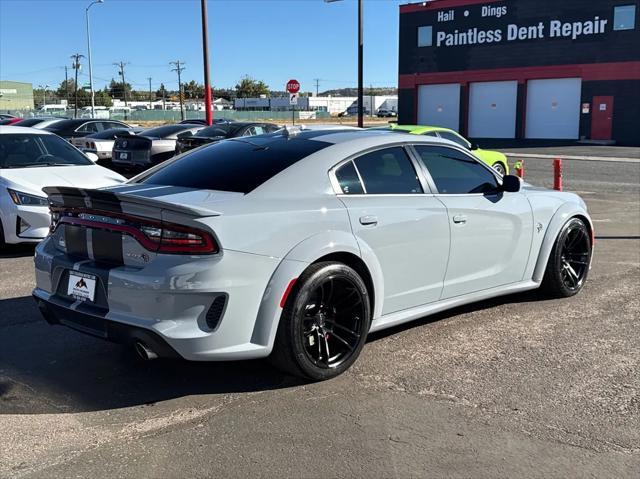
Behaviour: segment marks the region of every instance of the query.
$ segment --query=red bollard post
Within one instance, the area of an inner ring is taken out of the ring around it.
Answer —
[[[525,170],[524,167],[524,160],[520,160],[515,163],[514,167],[516,175],[522,179],[524,179]]]
[[[554,168],[554,190],[563,191],[563,177],[562,160],[558,158],[555,159],[553,164]]]

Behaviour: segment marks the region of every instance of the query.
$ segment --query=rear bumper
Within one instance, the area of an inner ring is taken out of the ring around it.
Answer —
[[[133,347],[136,342],[142,343],[162,358],[179,358],[180,356],[160,335],[150,330],[143,328],[107,320],[97,312],[93,314],[91,312],[74,310],[63,304],[52,300],[45,300],[42,291],[35,290],[33,296],[44,319],[51,325],[63,325],[90,335],[113,342]]]
[[[127,343],[141,331],[160,339],[183,359],[198,361],[253,359],[268,356],[272,345],[255,340],[256,323],[270,279],[281,262],[279,259],[225,250],[222,256],[197,258],[177,255],[164,255],[139,268],[133,265],[109,268],[89,260],[77,262],[55,248],[52,242],[55,238],[50,236],[36,248],[35,260],[36,288],[33,292],[42,312],[51,324],[62,324],[111,341]],[[95,302],[80,302],[67,295],[68,277],[71,269],[97,277]],[[219,296],[226,296],[226,301],[215,326],[207,320]],[[280,298],[270,298],[270,302],[276,303]],[[269,329],[271,323],[260,326]],[[126,327],[127,334],[120,333]]]

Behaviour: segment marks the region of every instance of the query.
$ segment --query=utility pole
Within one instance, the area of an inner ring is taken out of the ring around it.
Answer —
[[[373,86],[374,85],[370,84],[370,116],[373,117],[374,115],[375,107],[375,103],[374,105],[375,98],[373,94]]]
[[[321,79],[318,78],[314,79],[314,80],[316,88],[316,98],[319,94],[319,86],[320,80]]]
[[[358,127],[363,128],[363,0],[358,0]]]
[[[68,76],[68,68],[65,64],[64,69],[65,67],[65,91],[66,95],[67,107],[68,109],[69,103],[69,95]]]
[[[74,111],[74,118],[77,118],[78,106],[78,72],[81,67],[80,62],[80,58],[84,58],[84,56],[78,53],[75,54],[70,57],[74,60],[73,67],[75,70],[75,82],[74,86],[75,90]]]
[[[181,116],[181,120],[185,120],[184,115],[183,96],[181,78],[181,72],[185,69],[184,64],[185,63],[178,60],[169,63],[176,67],[170,70],[177,72],[178,77],[179,95],[180,106]]]
[[[202,30],[203,52],[204,78],[204,96],[206,121],[208,125],[212,125],[213,120],[212,105],[209,61],[208,42],[207,2],[207,0],[201,0]]]
[[[148,77],[149,85],[149,109],[153,109],[152,104],[152,87],[151,85],[152,77]]]
[[[126,108],[127,106],[127,97],[126,88],[125,73],[124,68],[127,63],[121,61],[117,63],[113,63],[115,64],[113,65],[119,67],[119,73],[122,79],[123,97],[125,105]],[[126,110],[125,108],[124,118],[126,121],[127,117],[127,115]]]

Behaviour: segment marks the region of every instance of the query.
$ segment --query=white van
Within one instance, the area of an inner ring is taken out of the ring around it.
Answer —
[[[67,109],[66,105],[58,104],[53,104],[47,105],[45,104],[37,110],[39,114],[40,113],[45,113],[49,114],[54,113],[64,113],[68,110]]]

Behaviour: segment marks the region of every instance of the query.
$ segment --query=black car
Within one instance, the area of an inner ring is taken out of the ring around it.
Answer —
[[[46,131],[49,131],[63,138],[67,139],[79,137],[85,137],[91,134],[105,130],[115,128],[131,129],[131,126],[122,122],[114,120],[90,119],[70,119],[57,122],[45,128]]]
[[[187,119],[182,121],[178,123],[181,124],[196,124],[208,126],[207,120],[203,119]],[[235,120],[221,119],[213,119],[213,124],[225,123],[229,123],[234,121]]]
[[[234,122],[232,123],[225,123],[215,124],[199,131],[196,135],[187,137],[178,138],[175,149],[175,153],[179,154],[209,143],[220,141],[224,139],[258,135],[272,133],[281,128],[277,125],[269,123],[243,122]]]
[[[111,159],[114,164],[130,168],[145,168],[171,158],[174,154],[176,147],[176,141],[182,138],[191,136],[203,129],[204,125],[192,124],[171,124],[145,130],[132,137],[117,137],[114,142]]]

